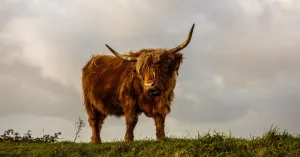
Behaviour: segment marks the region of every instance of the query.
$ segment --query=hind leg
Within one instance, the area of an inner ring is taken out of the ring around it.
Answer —
[[[106,117],[107,116],[98,111],[94,108],[90,106],[88,108],[87,106],[88,118],[89,124],[92,130],[91,143],[95,144],[99,144],[101,143],[101,139],[100,134],[102,127],[102,125]]]
[[[99,113],[95,115],[97,116],[89,116],[89,124],[92,129],[91,143],[96,144],[100,144],[101,142],[101,138],[100,134],[102,127],[102,125],[106,117],[99,112],[97,112]]]

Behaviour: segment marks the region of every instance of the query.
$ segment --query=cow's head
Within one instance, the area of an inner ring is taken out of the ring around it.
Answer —
[[[120,54],[107,45],[108,49],[116,56],[121,59],[131,62],[135,62],[135,70],[140,78],[143,85],[143,88],[145,92],[152,96],[159,96],[163,92],[167,90],[172,84],[176,78],[176,75],[178,75],[178,71],[182,60],[182,54],[178,52],[186,47],[189,43],[193,34],[194,24],[191,29],[188,36],[183,43],[176,47],[171,49],[143,49],[138,52],[139,56],[135,57]]]

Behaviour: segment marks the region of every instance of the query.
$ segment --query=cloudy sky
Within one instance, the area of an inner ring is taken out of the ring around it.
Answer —
[[[183,51],[185,58],[180,70],[176,92],[176,98],[166,122],[166,135],[180,137],[190,135],[196,137],[198,130],[201,134],[213,129],[238,136],[247,137],[251,134],[259,137],[274,124],[293,133],[300,132],[299,118],[300,102],[300,1],[292,0],[188,0],[184,2],[177,0],[162,1],[158,0],[126,0],[105,1],[93,0],[0,0],[0,133],[11,128],[23,134],[30,128],[35,136],[40,136],[43,132],[52,134],[61,130],[65,139],[72,140],[75,135],[74,125],[79,115],[87,124],[87,116],[84,110],[81,92],[81,70],[92,54],[105,53],[110,54],[104,44],[108,44],[120,52],[152,47],[174,47],[184,40],[192,24],[196,23],[193,37],[188,47]],[[125,123],[124,118],[120,119],[109,117],[105,122],[101,135],[104,141],[111,141],[117,139],[123,139],[125,132]],[[155,138],[155,130],[153,120],[141,115],[135,131],[135,139]],[[91,130],[88,124],[82,131],[80,141],[90,141]]]

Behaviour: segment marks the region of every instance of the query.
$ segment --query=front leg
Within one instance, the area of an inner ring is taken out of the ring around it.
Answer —
[[[155,115],[154,118],[154,120],[156,128],[156,136],[158,140],[161,140],[166,138],[165,135],[165,130],[164,132],[165,124],[164,126],[165,120],[165,118],[166,116],[158,114],[159,115]]]
[[[138,121],[138,115],[136,113],[132,112],[128,113],[125,113],[126,127],[125,141],[127,142],[129,141],[133,141],[134,139],[134,129]]]

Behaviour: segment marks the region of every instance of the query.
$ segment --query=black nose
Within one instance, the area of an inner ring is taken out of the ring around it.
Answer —
[[[148,92],[149,95],[154,96],[160,96],[161,94],[161,90],[157,89],[149,89]]]

